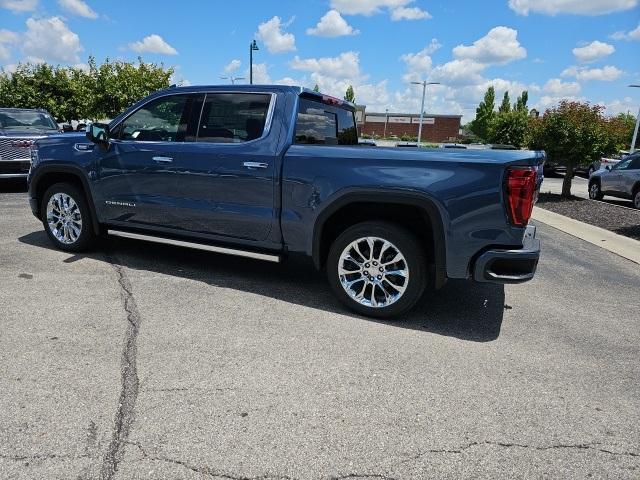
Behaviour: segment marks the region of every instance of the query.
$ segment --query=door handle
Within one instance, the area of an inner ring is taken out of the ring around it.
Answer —
[[[264,169],[268,168],[269,164],[268,163],[258,162],[245,162],[243,163],[244,167],[251,169],[257,168]]]
[[[173,162],[173,158],[169,157],[161,156],[155,156],[151,158],[153,159],[153,161],[164,163],[169,163]]]

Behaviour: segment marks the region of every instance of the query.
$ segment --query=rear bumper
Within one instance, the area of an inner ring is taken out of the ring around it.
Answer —
[[[521,283],[532,279],[536,270],[540,254],[540,244],[539,240],[535,238],[536,226],[530,225],[526,228],[523,240],[523,247],[520,249],[494,249],[483,252],[475,261],[474,270],[474,280],[479,282],[502,283]]]

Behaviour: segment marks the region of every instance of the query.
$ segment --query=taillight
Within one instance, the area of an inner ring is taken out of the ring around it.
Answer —
[[[535,199],[536,177],[536,171],[534,167],[512,167],[507,170],[507,207],[511,223],[516,226],[526,226],[531,216],[532,211]]]

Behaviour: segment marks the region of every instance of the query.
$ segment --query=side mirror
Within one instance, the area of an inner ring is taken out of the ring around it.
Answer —
[[[92,123],[86,126],[86,135],[87,139],[94,143],[99,144],[106,144],[109,139],[109,126],[106,124],[96,123]]]
[[[69,124],[63,124],[62,126],[62,130],[64,133],[73,132],[73,127]]]
[[[612,168],[610,165],[606,165],[608,166],[605,166],[605,168],[607,171],[611,171],[611,167]]]

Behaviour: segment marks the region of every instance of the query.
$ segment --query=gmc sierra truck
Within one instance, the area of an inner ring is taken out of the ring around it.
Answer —
[[[448,278],[470,278],[480,282],[519,283],[534,277],[540,250],[534,227],[528,224],[541,180],[544,153],[531,151],[407,149],[359,145],[353,104],[299,87],[246,85],[171,88],[151,94],[109,123],[88,125],[86,135],[66,134],[38,140],[33,147],[29,184],[30,205],[55,247],[74,252],[88,249],[99,235],[111,235],[275,261],[297,253],[311,257],[316,267],[326,272],[332,290],[342,302],[356,312],[375,317],[394,317],[407,311],[417,303],[426,287],[440,288]]]

